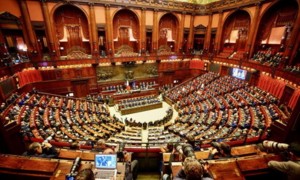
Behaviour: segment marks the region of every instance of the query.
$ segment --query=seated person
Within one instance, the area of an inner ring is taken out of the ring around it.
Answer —
[[[161,152],[164,153],[171,153],[172,152],[174,147],[172,143],[167,143],[167,145],[165,146],[160,147]]]
[[[26,155],[39,157],[46,158],[53,158],[58,157],[58,153],[54,146],[53,147],[50,143],[44,142],[42,144],[38,142],[33,142],[33,143],[29,145],[28,151],[23,154]]]
[[[138,161],[136,160],[134,160],[130,162],[131,156],[130,154],[125,151],[122,152],[124,160],[124,161],[129,162],[130,167],[130,171],[129,169],[128,171],[126,167],[126,179],[137,179]],[[112,146],[111,146],[102,139],[100,139],[96,144],[96,149],[97,149],[104,154],[115,154],[119,153],[116,151],[119,149],[115,150],[116,149]]]
[[[203,177],[205,171],[207,171],[208,166],[205,166],[203,167],[198,160],[193,157],[188,157],[184,160],[182,168],[178,173],[173,179],[174,180],[212,180],[212,178],[208,177]],[[165,180],[170,179],[167,175],[164,175],[163,179]]]
[[[100,139],[101,140],[97,141],[95,148],[96,151],[101,152],[104,154],[112,154],[116,153],[113,146],[109,146],[105,141],[106,140]]]
[[[84,168],[77,173],[79,174],[77,174],[75,179],[78,180],[95,180],[94,174],[92,170],[92,166],[90,164],[86,164]]]
[[[84,169],[80,171],[79,171],[76,177],[76,180],[95,180],[94,174],[92,170],[93,169],[86,168],[88,169]]]
[[[228,158],[232,157],[231,153],[231,149],[230,145],[226,144],[228,143],[223,142],[217,143],[219,142],[212,142],[213,149],[210,152],[208,159],[213,159],[224,158]]]
[[[160,147],[161,154],[162,153],[169,153],[173,152],[174,148],[174,145],[171,143],[167,143],[167,145],[163,146]],[[160,171],[162,176],[164,173],[168,174],[172,173],[171,172],[170,166],[165,166],[165,168],[163,168],[164,163],[163,160],[163,156],[162,159],[160,163]]]

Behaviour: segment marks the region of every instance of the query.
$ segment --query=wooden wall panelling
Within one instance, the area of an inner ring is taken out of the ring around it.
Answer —
[[[284,89],[283,95],[282,96],[280,100],[280,103],[282,103],[287,105],[289,102],[291,98],[293,93],[294,93],[295,89],[289,85],[286,85]]]
[[[56,79],[56,75],[55,72],[57,71],[53,70],[40,70],[43,81],[54,80]]]
[[[83,53],[90,53],[90,46],[88,41],[89,39],[89,31],[87,18],[83,12],[78,8],[74,6],[70,5],[64,5],[60,7],[54,12],[54,20],[56,29],[56,33],[60,42],[60,47],[64,47],[64,51],[61,51],[62,55],[64,55],[68,54],[70,50],[74,50],[74,48],[79,47],[83,48],[85,52]]]
[[[220,76],[224,76],[229,75],[229,71],[228,73],[229,70],[229,67],[225,66],[221,66]]]
[[[174,52],[175,50],[175,45],[177,41],[178,43],[179,24],[177,19],[173,14],[169,13],[167,14],[166,14],[161,18],[159,22],[158,37],[158,49],[164,53],[164,51]],[[171,34],[167,34],[170,32],[171,30]],[[169,40],[173,40],[174,41],[169,41]],[[169,36],[171,35],[172,37]]]
[[[51,93],[58,94],[66,94],[70,92],[71,92],[71,85],[70,80],[57,80],[55,81],[46,81],[33,83],[32,86],[36,87],[39,91]]]
[[[74,96],[79,98],[80,97],[85,97],[89,94],[89,90],[88,81],[90,79],[84,78],[86,79],[79,79],[71,80],[72,88],[74,92]]]
[[[113,36],[115,49],[115,53],[122,53],[123,49],[122,47],[127,46],[131,47],[133,51],[131,52],[138,52],[138,49],[139,50],[137,45],[139,41],[139,37],[140,32],[139,27],[139,22],[137,17],[132,11],[125,9],[116,13],[113,20]],[[123,52],[126,53],[128,52]]]

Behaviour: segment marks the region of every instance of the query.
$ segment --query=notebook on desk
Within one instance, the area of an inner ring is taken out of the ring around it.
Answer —
[[[114,180],[116,179],[117,171],[117,155],[115,154],[96,154],[95,157],[95,179],[98,180]]]

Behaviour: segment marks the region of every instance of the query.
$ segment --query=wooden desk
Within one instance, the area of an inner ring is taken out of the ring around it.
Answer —
[[[247,145],[243,146],[233,147],[231,150],[231,154],[234,156],[241,156],[252,155],[257,154],[258,150],[256,145]]]
[[[20,177],[24,176],[31,177],[50,178],[53,174],[58,165],[58,161],[49,161],[48,159],[36,158],[25,157],[21,156],[7,155],[1,155],[0,158],[0,174],[4,175],[5,174],[11,175],[13,177]]]
[[[135,113],[145,111],[154,109],[159,108],[163,107],[162,106],[162,102],[158,103],[152,104],[141,106],[133,107],[131,108],[121,109],[121,114],[123,115]]]
[[[242,173],[246,175],[253,175],[266,173],[268,171],[268,167],[266,158],[264,156],[260,156],[256,155],[258,156],[253,156],[242,158],[237,159],[237,164]]]
[[[65,149],[60,149],[59,153],[59,157],[57,158],[64,159],[72,159],[72,160],[76,158],[77,157],[81,157],[82,151],[73,150]]]
[[[244,178],[237,166],[235,161],[232,161],[226,160],[224,161],[214,161],[214,163],[210,162],[209,165],[210,163],[209,171],[212,176],[214,180],[223,180],[227,179],[234,180],[243,180]]]
[[[195,151],[194,154],[195,152],[196,159],[200,160],[201,159],[208,159],[209,155],[209,151]],[[163,153],[163,162],[169,162],[170,157],[171,153]],[[179,156],[176,152],[175,156],[174,161],[180,160],[180,154]]]
[[[51,180],[64,180],[66,179],[66,175],[70,173],[71,168],[73,164],[73,161],[67,160],[60,160],[59,164],[54,174],[51,178]]]
[[[172,162],[171,165],[172,173],[172,177],[175,177],[182,168],[182,162]]]
[[[208,159],[210,152],[208,151],[195,151],[195,153],[196,159],[200,160],[201,159]]]
[[[80,157],[81,157],[82,160],[87,161],[94,161],[95,155],[96,154],[98,154],[98,152],[84,151],[83,151]]]

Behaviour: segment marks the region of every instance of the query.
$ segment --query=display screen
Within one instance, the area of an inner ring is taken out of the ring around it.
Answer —
[[[247,73],[247,71],[242,69],[237,68],[233,68],[232,71],[232,76],[237,78],[245,80]]]
[[[117,163],[117,155],[115,154],[96,154],[95,157],[95,166],[96,168],[105,169],[116,169]]]

